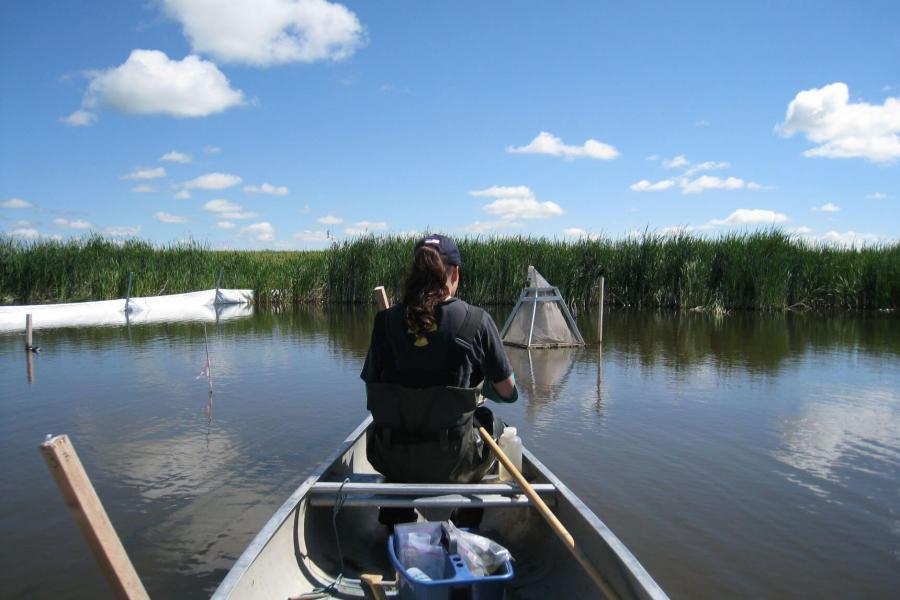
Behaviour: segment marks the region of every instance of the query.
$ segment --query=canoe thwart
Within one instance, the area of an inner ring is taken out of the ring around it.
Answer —
[[[449,495],[414,497],[408,497],[393,495],[377,495],[368,495],[347,496],[343,502],[343,507],[398,507],[431,508],[486,507],[514,507],[529,506],[532,502],[527,496],[521,495],[508,496],[496,494],[462,495],[457,494]],[[309,506],[318,507],[329,507],[334,505],[336,499],[334,495],[313,495],[309,497]]]
[[[318,481],[312,487],[309,494],[337,494],[339,490],[345,495],[375,494],[386,495],[413,496],[435,496],[453,494],[479,494],[519,495],[524,493],[520,486],[503,483],[492,484],[424,484],[390,483],[356,483],[352,482],[344,484],[340,482],[328,482]],[[532,484],[532,488],[540,494],[552,494],[556,492],[555,485],[547,483]]]

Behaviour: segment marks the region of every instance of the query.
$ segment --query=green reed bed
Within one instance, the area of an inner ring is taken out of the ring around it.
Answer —
[[[95,236],[84,239],[61,242],[45,241],[24,243],[0,237],[0,302],[33,303],[110,299],[125,297],[127,290],[129,273],[133,273],[132,296],[148,296],[215,288],[219,270],[223,269],[222,287],[253,289],[260,303],[319,302],[326,300],[326,252],[225,251],[213,250],[194,242],[157,246],[136,239],[120,243]]]
[[[892,309],[900,306],[900,245],[873,245],[858,249],[809,244],[776,230],[708,238],[685,235],[568,241],[530,237],[472,238],[459,240],[463,263],[460,296],[478,304],[509,304],[518,299],[529,265],[533,265],[550,281],[561,288],[568,301],[577,308],[598,303],[598,277],[606,276],[606,302],[622,306],[727,309]],[[0,298],[5,302],[27,303],[124,297],[129,272],[134,272],[133,296],[174,293],[214,287],[220,267],[224,268],[224,287],[253,289],[260,304],[317,302],[370,303],[372,287],[385,284],[391,298],[398,298],[415,239],[401,236],[359,237],[323,251],[216,251],[196,243],[156,246],[140,241],[115,242],[98,237],[62,242],[22,242],[0,237]]]

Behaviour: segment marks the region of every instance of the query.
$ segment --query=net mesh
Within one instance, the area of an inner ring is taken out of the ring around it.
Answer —
[[[535,269],[530,270],[530,284],[511,316],[502,338],[503,342],[510,345],[526,347],[550,347],[583,345],[576,328],[573,332],[574,322],[571,327],[563,313],[563,300],[556,289],[549,284]],[[534,301],[535,296],[549,299],[544,301]]]

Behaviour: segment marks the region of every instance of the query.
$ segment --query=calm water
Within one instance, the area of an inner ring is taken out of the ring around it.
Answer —
[[[594,343],[595,316],[579,317],[589,347],[576,350],[510,352],[523,393],[520,403],[495,409],[518,429],[526,444],[614,530],[673,598],[897,598],[900,584],[900,319],[889,315],[819,316],[736,314],[720,319],[694,314],[615,312],[607,315],[603,347]],[[69,433],[151,596],[161,598],[207,596],[275,508],[366,414],[359,373],[368,340],[372,311],[307,309],[208,326],[216,392],[209,419],[206,381],[194,379],[205,361],[202,325],[37,331],[36,342],[45,350],[33,359],[34,382],[29,384],[22,336],[0,336],[0,596],[6,597],[106,597],[107,589],[38,452],[45,434]]]

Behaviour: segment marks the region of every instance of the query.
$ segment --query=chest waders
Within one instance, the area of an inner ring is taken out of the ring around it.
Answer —
[[[495,462],[490,450],[485,448],[475,426],[485,426],[496,438],[501,434],[502,425],[487,408],[477,406],[481,389],[444,386],[409,387],[394,383],[367,383],[367,407],[373,415],[373,425],[367,433],[367,456],[372,466],[392,482],[465,483],[479,481]],[[484,310],[470,305],[462,325],[455,338],[451,357],[463,361],[466,352],[471,350],[483,318]],[[376,327],[384,326],[386,319],[376,319]],[[378,350],[390,352],[389,346]]]

